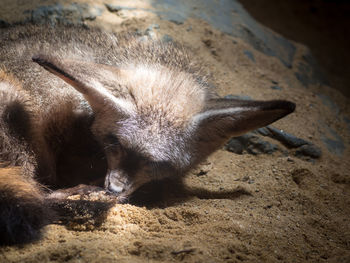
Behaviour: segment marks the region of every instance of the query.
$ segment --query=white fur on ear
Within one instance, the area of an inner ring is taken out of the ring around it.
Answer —
[[[92,81],[91,82],[91,89],[94,89],[93,95],[89,96],[92,98],[86,98],[89,102],[95,100],[96,96],[101,97],[104,105],[108,104],[116,109],[116,110],[121,111],[126,115],[130,115],[131,116],[135,115],[136,110],[135,106],[131,101],[113,96],[106,88],[104,88],[100,82],[96,80]]]
[[[189,123],[188,130],[191,137],[190,143],[193,150],[192,162],[197,163],[204,159],[219,148],[232,136],[239,136],[247,132],[267,125],[293,112],[295,108],[295,104],[287,101],[281,101],[277,100],[271,101],[249,101],[230,99],[212,99],[207,102],[206,107],[199,113],[193,116]]]
[[[69,84],[82,94],[89,103],[94,111],[99,111],[102,109],[107,107],[112,108],[125,115],[134,115],[136,110],[134,104],[130,101],[122,98],[116,97],[109,92],[101,83],[101,81],[112,83],[118,82],[118,69],[114,67],[106,65],[100,65],[95,63],[76,60],[69,60],[43,55],[37,55],[32,58],[33,61],[37,63]]]
[[[193,129],[200,133],[212,134],[214,138],[216,136],[212,133],[219,132],[221,137],[237,136],[249,131],[255,129],[265,126],[285,116],[294,111],[295,107],[295,104],[288,101],[277,100],[267,101],[250,101],[231,99],[213,99],[208,102],[207,108],[193,117],[189,125],[190,129]]]
[[[239,118],[239,113],[250,111],[255,109],[239,107],[232,107],[234,108],[217,109],[209,110],[198,114],[193,117],[190,125],[194,128],[199,125],[199,124],[205,120],[212,118],[217,118],[220,116],[226,117],[227,116],[235,116],[235,118]]]

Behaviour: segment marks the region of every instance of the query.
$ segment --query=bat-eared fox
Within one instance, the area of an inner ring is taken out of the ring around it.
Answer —
[[[229,138],[269,124],[294,111],[295,104],[284,100],[253,101],[219,98],[209,83],[207,74],[193,56],[182,46],[172,42],[163,43],[157,40],[126,34],[119,35],[86,28],[59,26],[55,28],[26,25],[0,30],[0,165],[0,244],[11,244],[27,242],[37,238],[42,227],[48,223],[50,211],[45,201],[51,193],[47,187],[59,188],[63,180],[70,185],[74,182],[74,173],[99,174],[104,178],[104,187],[121,201],[126,200],[139,187],[151,181],[183,176],[226,142]]]

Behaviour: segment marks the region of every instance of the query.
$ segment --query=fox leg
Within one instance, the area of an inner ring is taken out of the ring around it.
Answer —
[[[51,199],[53,200],[58,199],[58,200],[67,198],[68,197],[72,195],[85,195],[94,192],[103,191],[103,192],[107,191],[103,188],[98,186],[90,185],[80,184],[74,187],[63,189],[61,189],[54,191],[48,195],[47,194],[47,199]]]

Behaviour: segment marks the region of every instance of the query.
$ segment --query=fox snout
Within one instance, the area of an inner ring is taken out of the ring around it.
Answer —
[[[128,198],[135,190],[148,181],[150,181],[150,177],[147,181],[146,179],[149,177],[144,175],[136,176],[136,178],[130,178],[129,174],[128,174],[120,169],[115,169],[111,170],[108,170],[107,174],[105,178],[105,189],[110,193],[118,196],[118,198],[123,202],[124,198]]]
[[[116,194],[120,194],[127,191],[127,190],[131,188],[132,184],[132,182],[131,181],[127,179],[127,175],[122,171],[118,170],[109,170],[107,173],[105,180],[105,188],[109,191]]]

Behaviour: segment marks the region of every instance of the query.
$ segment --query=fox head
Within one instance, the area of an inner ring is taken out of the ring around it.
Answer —
[[[296,104],[286,101],[279,100],[265,101],[248,101],[233,99],[222,99],[212,96],[206,85],[191,74],[174,68],[144,63],[119,66],[102,65],[92,62],[64,59],[60,57],[37,55],[32,59],[50,72],[61,78],[82,94],[93,110],[95,117],[91,130],[104,149],[108,164],[108,169],[105,181],[105,188],[125,198],[142,185],[150,181],[170,177],[183,175],[220,147],[232,136],[238,136],[246,132],[269,124],[294,111]]]

